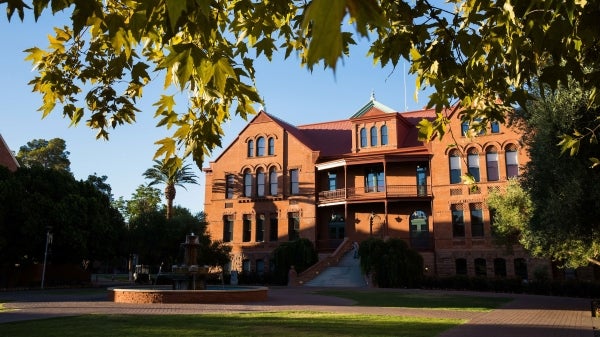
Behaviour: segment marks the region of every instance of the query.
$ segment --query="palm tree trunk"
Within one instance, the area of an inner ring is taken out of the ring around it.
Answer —
[[[176,194],[175,186],[172,184],[168,184],[165,188],[165,195],[167,202],[166,218],[167,220],[171,219],[172,215],[173,202]]]

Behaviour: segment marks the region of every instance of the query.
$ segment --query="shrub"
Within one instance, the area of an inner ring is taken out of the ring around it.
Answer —
[[[359,254],[361,258],[361,268],[364,274],[372,274],[374,283],[380,287],[384,288],[415,287],[419,286],[423,275],[423,259],[419,253],[409,248],[405,241],[398,239],[390,239],[386,241],[375,238],[369,238],[361,243],[359,249]]]

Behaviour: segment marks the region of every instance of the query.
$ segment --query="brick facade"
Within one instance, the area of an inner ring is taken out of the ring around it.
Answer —
[[[13,153],[5,142],[2,136],[0,134],[0,166],[4,166],[6,167],[11,171],[16,171],[19,166],[19,165]]]
[[[528,161],[527,151],[521,146],[519,133],[503,125],[488,125],[485,132],[475,137],[461,135],[461,123],[457,114],[448,112],[453,133],[426,143],[418,141],[416,124],[424,118],[433,119],[436,111],[428,110],[399,113],[372,99],[348,119],[300,126],[293,126],[262,111],[242,130],[234,142],[204,170],[206,177],[205,204],[209,231],[213,239],[228,241],[232,246],[231,270],[268,271],[271,251],[280,243],[299,236],[312,240],[320,253],[332,252],[345,238],[359,242],[371,236],[384,238],[395,237],[404,239],[424,257],[426,274],[444,276],[460,274],[489,276],[521,276],[531,278],[536,269],[542,267],[551,271],[549,261],[532,259],[521,247],[513,247],[511,254],[493,244],[486,198],[489,192],[503,188],[509,176],[518,175],[522,165]],[[455,178],[469,172],[479,177],[477,188],[471,188]]]

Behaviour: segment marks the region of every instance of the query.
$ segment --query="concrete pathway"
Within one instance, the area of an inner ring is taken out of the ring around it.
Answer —
[[[351,250],[345,254],[336,266],[331,266],[326,269],[316,277],[305,284],[305,286],[314,287],[345,287],[349,288],[354,287],[366,287],[367,283],[364,275],[362,275],[360,267],[360,261],[358,258],[354,259],[354,250]]]
[[[0,311],[0,332],[2,323],[17,321],[86,314],[130,314],[134,315],[223,313],[238,312],[259,312],[285,310],[304,310],[330,312],[393,315],[444,318],[464,319],[468,322],[443,333],[437,337],[490,337],[503,336],[518,337],[522,336],[533,337],[594,337],[594,327],[600,327],[600,321],[596,318],[591,317],[590,303],[589,299],[555,297],[528,295],[457,292],[451,293],[482,296],[508,296],[515,299],[503,307],[486,313],[476,312],[424,309],[356,306],[349,300],[315,294],[316,290],[323,289],[312,287],[274,287],[269,289],[269,299],[263,302],[239,304],[121,304],[109,302],[106,294],[90,292],[79,289],[69,290],[0,292],[0,300],[9,311]],[[427,293],[427,294],[444,293],[436,291],[391,289],[364,289],[360,291]]]

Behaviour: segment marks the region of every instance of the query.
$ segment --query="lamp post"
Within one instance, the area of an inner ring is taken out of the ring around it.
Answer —
[[[52,236],[51,229],[52,231],[52,226],[47,226],[46,229],[47,230],[46,235],[45,249],[43,267],[41,283],[41,289],[44,289],[45,275],[47,259],[48,251],[48,247],[52,242],[53,237]]]

